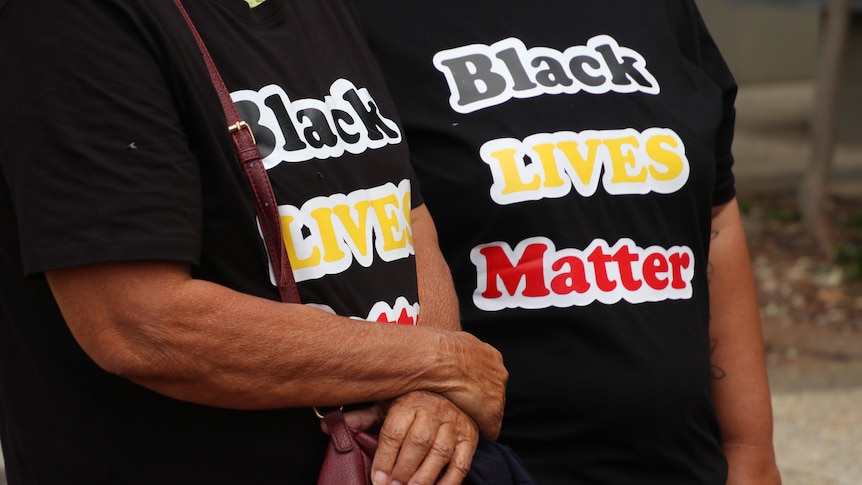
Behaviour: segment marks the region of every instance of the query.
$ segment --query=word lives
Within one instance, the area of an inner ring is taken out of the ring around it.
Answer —
[[[521,141],[509,138],[493,140],[485,143],[480,150],[480,157],[490,168],[493,180],[489,194],[495,202],[502,205],[546,198],[564,197],[574,188],[581,195],[587,197],[595,193],[603,172],[602,184],[606,192],[612,195],[659,193],[672,193],[683,187],[690,175],[690,167],[682,140],[672,129],[651,128],[641,132],[631,129],[596,131],[544,133],[533,135]]]
[[[292,100],[280,86],[268,85],[258,91],[244,90],[233,92],[231,96],[244,120],[251,126],[266,168],[270,169],[282,162],[301,162],[315,158],[322,159],[341,156],[345,153],[358,154],[370,149],[377,149],[389,144],[398,144],[402,140],[398,124],[382,115],[367,89],[358,89],[349,80],[339,79],[332,84],[330,92],[323,100],[311,99]]]
[[[450,89],[450,105],[456,112],[464,114],[501,104],[513,98],[526,98],[549,94],[573,94],[581,91],[592,94],[641,92],[654,95],[659,93],[660,88],[655,78],[647,69],[644,57],[634,50],[620,46],[614,38],[606,35],[592,37],[585,45],[570,47],[564,51],[543,47],[527,48],[520,39],[508,38],[491,45],[473,44],[439,52],[433,58],[434,65],[445,77]]]
[[[624,300],[631,303],[638,303],[691,298],[692,292],[692,280],[694,273],[694,259],[690,248],[674,246],[668,249],[657,247],[640,248],[630,239],[621,239],[611,247],[605,240],[595,239],[585,250],[569,249],[557,250],[552,241],[543,237],[533,237],[520,242],[513,250],[508,244],[500,242],[477,246],[471,252],[471,259],[477,270],[477,287],[473,295],[473,303],[482,310],[495,311],[507,308],[528,308],[586,306],[596,301],[606,304],[611,304]]]
[[[355,261],[368,268],[372,263],[376,254],[381,260],[389,262],[408,257],[414,253],[410,218],[411,194],[409,180],[403,180],[397,186],[391,183],[368,189],[362,189],[346,194],[338,194],[310,199],[300,208],[288,205],[280,206],[279,210],[286,249],[297,281],[316,279],[329,274],[337,274],[346,270]]]

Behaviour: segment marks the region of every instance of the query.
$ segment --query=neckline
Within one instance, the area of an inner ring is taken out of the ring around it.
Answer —
[[[284,0],[267,0],[252,9],[245,0],[215,0],[219,5],[229,11],[233,15],[252,25],[261,26],[280,20],[284,15],[286,11]]]

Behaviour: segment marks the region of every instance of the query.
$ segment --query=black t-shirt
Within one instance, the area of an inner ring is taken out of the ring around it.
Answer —
[[[731,146],[736,86],[692,1],[676,0],[559,2],[378,0],[356,2],[370,42],[400,113],[415,170],[459,292],[463,327],[501,350],[511,375],[501,440],[515,448],[541,483],[724,484],[726,465],[710,392],[707,262],[712,207],[734,197]]]
[[[235,158],[219,102],[194,39],[171,1],[127,0],[43,2],[0,0],[0,113],[2,264],[0,275],[0,431],[11,483],[314,483],[327,439],[310,409],[238,411],[195,405],[166,398],[99,369],[83,352],[69,333],[41,273],[48,270],[107,261],[164,260],[191,262],[194,275],[251,294],[278,300],[254,212],[253,197]],[[415,323],[419,308],[409,211],[422,200],[411,190],[412,173],[397,116],[362,36],[353,6],[344,0],[304,1],[269,0],[252,11],[243,0],[190,0],[184,1],[245,120],[253,127],[278,200],[285,236],[303,302],[341,315],[375,321]]]

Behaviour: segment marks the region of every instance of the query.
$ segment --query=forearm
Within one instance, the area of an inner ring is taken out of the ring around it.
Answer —
[[[476,340],[462,333],[444,332],[433,328],[411,327],[352,320],[300,305],[290,305],[238,293],[222,286],[189,277],[187,267],[171,263],[116,263],[49,273],[49,280],[69,326],[82,347],[103,368],[165,395],[201,404],[247,409],[340,404],[359,401],[386,399],[415,390],[429,390],[447,395],[468,385],[458,369],[474,365],[463,361],[456,347]],[[480,345],[473,350],[486,350]]]
[[[771,484],[780,483],[774,457],[771,402],[767,378],[755,286],[743,228],[735,200],[715,212],[713,220],[713,236],[709,255],[710,315],[710,329],[713,371],[713,393],[724,444],[730,467],[730,483],[746,483]]]
[[[171,352],[161,361],[167,365],[154,369],[144,365],[144,373],[127,377],[160,392],[185,400],[201,400],[218,406],[260,408],[334,405],[391,398],[409,391],[424,389],[446,392],[447,369],[436,362],[446,341],[426,329],[413,329],[389,324],[346,319],[302,305],[289,305],[237,295],[224,294],[224,287],[198,289],[200,296],[207,295],[208,301],[220,301],[219,308],[193,307],[189,314],[209,315],[190,319],[184,340],[171,344]],[[204,282],[192,280],[191,285],[212,286]]]
[[[452,330],[461,330],[458,302],[450,270],[439,248],[436,229],[430,214],[424,204],[412,210],[411,214],[414,239],[414,245],[417,269],[420,304],[420,317],[419,324],[423,325]]]

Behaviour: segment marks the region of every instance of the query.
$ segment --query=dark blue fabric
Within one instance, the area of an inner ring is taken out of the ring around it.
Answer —
[[[472,462],[471,469],[466,478],[464,483],[468,485],[533,485],[537,483],[530,474],[519,458],[512,449],[505,445],[493,441],[480,440]]]

